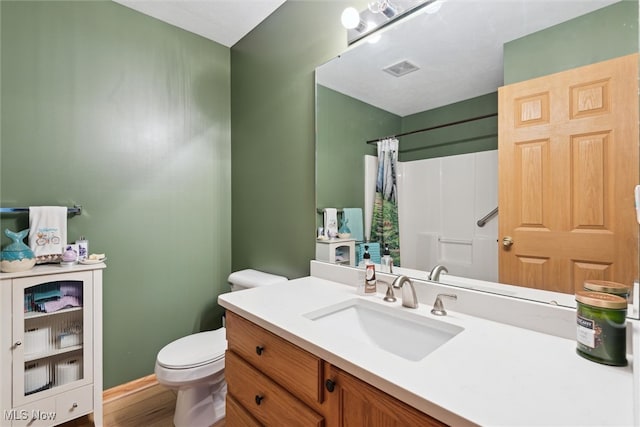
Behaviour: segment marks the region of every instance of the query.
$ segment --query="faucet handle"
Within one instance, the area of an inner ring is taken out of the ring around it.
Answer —
[[[457,295],[453,294],[438,294],[434,303],[433,309],[431,311],[432,314],[440,316],[444,316],[448,314],[447,313],[442,302],[441,297],[451,298],[449,299],[457,300]]]
[[[386,285],[387,285],[387,289],[386,294],[383,300],[387,302],[394,302],[397,300],[394,294],[393,287],[392,283],[386,282],[387,281],[378,280],[378,282],[380,282]]]

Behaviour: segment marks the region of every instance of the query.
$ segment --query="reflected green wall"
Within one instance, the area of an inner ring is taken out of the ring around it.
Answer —
[[[497,116],[496,116],[431,130],[402,137],[399,157],[399,161],[408,161],[463,154],[497,149]],[[496,114],[498,109],[497,92],[484,95],[404,117],[402,121],[403,132],[422,129],[488,115]]]
[[[625,0],[528,36],[506,43],[504,47],[504,83],[508,84],[533,78],[638,52],[638,0]]]
[[[1,77],[0,202],[3,207],[38,205],[83,205],[82,215],[68,219],[68,238],[72,241],[84,234],[89,240],[90,251],[107,253],[109,265],[104,274],[104,387],[108,388],[152,373],[158,350],[173,339],[200,330],[219,326],[221,311],[216,304],[216,295],[229,289],[225,281],[231,269],[230,98],[230,49],[109,1],[1,1]],[[2,227],[27,228],[26,215],[3,216]]]
[[[376,155],[375,145],[366,144],[365,141],[413,130],[497,112],[497,93],[493,93],[404,117],[393,114],[322,86],[317,86],[317,108],[316,195],[318,208],[333,207],[364,207],[364,155]],[[417,134],[400,137],[399,161],[406,161],[497,149],[497,116],[485,119]],[[322,215],[317,215],[317,226],[322,225]]]
[[[317,86],[317,145],[323,148],[316,151],[316,164],[317,172],[316,189],[317,207],[320,209],[328,207],[358,207],[364,210],[364,154],[377,155],[376,145],[366,144],[365,141],[377,138],[381,135],[392,135],[401,131],[402,121],[401,117],[342,94],[322,86]],[[318,222],[321,226],[321,215]]]

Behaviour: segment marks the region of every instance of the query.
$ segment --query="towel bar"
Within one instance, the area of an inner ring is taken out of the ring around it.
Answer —
[[[12,208],[0,208],[0,214],[11,213],[28,213],[30,208],[26,207],[14,207]],[[69,214],[76,215],[81,215],[82,210],[82,206],[80,205],[75,205],[72,207],[68,207],[67,210]]]

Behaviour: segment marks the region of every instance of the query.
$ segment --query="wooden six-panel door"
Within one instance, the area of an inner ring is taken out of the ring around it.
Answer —
[[[638,54],[622,57],[499,88],[499,282],[522,286],[571,293],[581,289],[585,279],[611,280],[631,285],[638,275],[638,226],[635,213],[633,192],[638,180]]]

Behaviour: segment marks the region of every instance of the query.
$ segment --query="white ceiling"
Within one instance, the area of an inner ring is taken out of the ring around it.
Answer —
[[[319,67],[316,74],[318,83],[398,115],[404,116],[493,92],[503,85],[503,44],[507,42],[616,2],[619,0],[445,0],[437,13],[430,14],[420,11],[400,22],[380,31],[382,38],[375,44],[368,43],[365,38],[339,57]],[[421,68],[400,78],[391,76],[381,69],[406,59]]]
[[[118,3],[145,14],[219,43],[227,47],[231,47],[254,28],[280,6],[286,0],[112,0]]]
[[[362,39],[338,58],[318,68],[317,79],[323,85],[393,113],[403,116],[493,92],[503,84],[503,64],[502,55],[504,43],[619,1],[615,0],[439,0],[441,7],[436,13],[418,12],[380,31],[381,40],[373,45]],[[112,0],[120,4],[217,42],[228,47],[232,46],[283,4],[285,0]],[[386,73],[382,69],[406,59],[419,66],[419,70],[398,79]],[[400,4],[406,0],[395,0]]]

